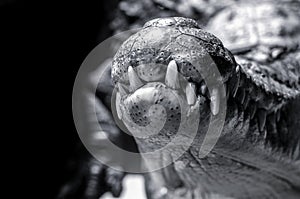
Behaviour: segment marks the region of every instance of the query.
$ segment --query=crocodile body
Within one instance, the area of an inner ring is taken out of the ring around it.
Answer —
[[[112,67],[112,79],[119,87],[123,118],[125,114],[137,125],[144,126],[150,122],[147,107],[158,103],[166,108],[168,121],[160,133],[145,139],[137,139],[139,150],[145,152],[158,149],[171,140],[173,135],[176,131],[180,112],[174,109],[179,104],[169,96],[170,91],[175,84],[153,82],[163,82],[171,61],[175,60],[179,72],[188,82],[192,84],[200,102],[200,121],[198,133],[192,146],[173,164],[162,170],[149,175],[149,198],[296,198],[300,197],[299,142],[299,116],[289,119],[288,114],[298,115],[293,108],[299,107],[299,79],[300,75],[299,50],[296,42],[291,42],[292,46],[275,44],[267,47],[270,55],[275,48],[282,50],[281,57],[262,61],[250,58],[258,57],[255,53],[260,51],[266,44],[257,43],[257,49],[237,49],[235,57],[225,48],[220,40],[200,28],[195,21],[184,18],[166,18],[153,20],[145,24],[142,30],[127,40],[120,48],[114,59]],[[227,111],[225,125],[218,143],[207,157],[200,159],[198,155],[203,136],[209,122],[209,117],[215,106],[209,93],[202,88],[206,86],[202,76],[209,76],[209,66],[204,60],[208,54],[215,62],[222,76],[222,82],[226,85]],[[195,69],[192,63],[192,58],[201,64],[200,71]],[[152,88],[156,88],[150,91],[144,99],[142,94]],[[159,113],[155,113],[155,117],[160,117]],[[181,85],[176,88],[181,88],[186,86]],[[162,161],[163,157],[156,161]]]

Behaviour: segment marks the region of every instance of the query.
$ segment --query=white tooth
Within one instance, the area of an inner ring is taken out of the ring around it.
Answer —
[[[215,87],[213,90],[212,88],[211,97],[210,108],[212,113],[214,114],[212,115],[217,115],[219,111],[220,100],[220,96],[218,91]]]
[[[240,70],[240,66],[238,64],[236,67],[236,72],[237,74]]]
[[[235,75],[237,75],[237,80],[235,85],[233,89],[233,97],[236,97],[237,92],[239,87],[240,81],[240,74],[239,73]]]
[[[189,105],[193,105],[195,103],[196,99],[195,85],[191,83],[188,83],[186,87],[186,94],[187,102]]]
[[[205,84],[201,86],[200,91],[201,89],[201,94],[204,95],[205,95],[205,94],[207,90],[207,86]]]
[[[191,114],[196,111],[199,110],[200,104],[200,100],[201,102],[199,95],[194,105],[192,105],[188,111],[187,116],[188,117],[190,117]]]
[[[226,84],[224,84],[225,89],[226,93],[225,92],[226,96],[226,100],[228,100],[230,95],[229,92],[229,86]]]
[[[132,67],[133,66],[129,66],[128,69],[128,75],[130,86],[131,91],[135,91],[136,90],[142,86],[143,86],[143,83],[142,82]]]
[[[119,83],[118,84],[118,89],[120,93],[121,96],[127,95],[127,90],[123,84]]]
[[[120,105],[121,97],[119,92],[117,92],[116,95],[116,109],[117,115],[120,120],[122,120],[122,113],[120,107]]]
[[[165,79],[165,82],[167,86],[173,89],[178,89],[180,88],[179,84],[178,75],[177,65],[175,61],[176,60],[172,60],[168,65]]]

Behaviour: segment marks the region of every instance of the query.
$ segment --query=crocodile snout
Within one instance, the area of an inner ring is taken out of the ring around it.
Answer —
[[[178,72],[176,63],[173,59],[167,66],[159,66],[162,68],[155,71],[165,71],[164,73],[160,73],[156,76],[156,81],[145,81],[137,71],[130,66],[128,68],[129,85],[118,83],[117,101],[116,105],[119,119],[121,119],[128,128],[132,127],[134,133],[139,137],[145,137],[159,133],[166,136],[172,137],[178,131],[182,118],[182,114],[187,115],[191,107],[195,106],[197,99],[196,94],[195,85],[184,80]]]
[[[149,22],[138,32],[132,36],[122,44],[115,56],[112,65],[112,79],[117,88],[116,99],[116,109],[119,117],[131,133],[141,137],[156,134],[160,136],[155,142],[156,144],[165,138],[171,138],[175,134],[182,123],[185,123],[191,112],[196,109],[200,111],[200,98],[209,104],[202,107],[210,107],[211,114],[215,115],[219,114],[220,98],[220,94],[218,88],[220,82],[228,80],[231,73],[235,68],[236,64],[231,54],[227,51],[219,40],[214,36],[199,28],[194,20],[178,17],[171,18],[157,19]],[[212,70],[216,65],[222,76],[221,80],[215,80],[217,73]],[[210,91],[208,92],[206,79],[212,82],[218,82],[214,85],[210,84]]]

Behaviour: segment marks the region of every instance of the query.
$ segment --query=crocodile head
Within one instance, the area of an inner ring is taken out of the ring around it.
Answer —
[[[127,127],[140,136],[136,141],[141,152],[157,150],[167,144],[176,134],[182,122],[192,127],[198,122],[197,136],[188,151],[173,163],[175,171],[169,168],[169,174],[162,178],[169,187],[175,187],[174,180],[191,190],[200,188],[197,193],[209,192],[237,198],[261,198],[267,196],[271,198],[285,198],[288,191],[300,187],[298,163],[286,162],[283,155],[272,148],[278,141],[283,142],[288,133],[300,135],[298,133],[288,132],[289,124],[285,117],[279,116],[285,113],[284,106],[299,95],[298,87],[287,86],[281,83],[266,71],[274,66],[267,65],[264,67],[256,63],[249,62],[236,64],[235,60],[231,54],[216,37],[202,30],[194,20],[183,18],[167,18],[153,20],[145,24],[141,30],[123,43],[113,60],[112,71],[112,79],[117,88],[115,94],[117,115]],[[206,131],[210,116],[220,114],[219,106],[222,100],[227,101],[226,119],[222,134],[214,148],[205,158],[199,158],[199,146]],[[210,82],[213,79],[226,85],[226,98],[221,98],[219,90],[210,89]],[[279,63],[288,62],[295,65],[295,79],[299,77],[298,69],[300,64],[293,58],[299,55],[299,50]],[[294,146],[292,156],[299,159],[299,140],[295,135]],[[189,120],[189,116],[195,109],[197,114],[192,115],[200,120]],[[216,74],[213,70],[214,66],[218,69],[221,79],[216,78]],[[291,72],[287,66],[282,72]],[[268,140],[275,140],[274,143],[269,144]],[[176,149],[171,153],[177,153]]]
[[[221,41],[211,34],[202,30],[194,20],[180,17],[155,19],[146,23],[142,29],[123,43],[113,60],[112,69],[112,75],[113,83],[117,86],[116,103],[118,116],[128,128],[133,127],[140,136],[150,136],[145,139],[148,148],[155,148],[164,146],[177,133],[180,123],[186,122],[183,116],[189,115],[193,109],[197,109],[209,116],[210,112],[214,115],[218,114],[219,109],[220,97],[218,91],[213,89],[208,91],[207,86],[207,82],[217,77],[212,70],[213,64],[217,68],[221,75],[217,81],[223,83],[227,81],[230,75],[236,68],[236,64],[234,59],[230,52],[222,45]]]

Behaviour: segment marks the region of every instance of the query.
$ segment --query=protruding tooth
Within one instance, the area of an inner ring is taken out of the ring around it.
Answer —
[[[278,123],[279,119],[280,121],[281,113],[279,109],[276,113],[276,120]]]
[[[176,60],[172,60],[168,65],[165,79],[165,82],[167,86],[174,89],[178,89],[180,88],[179,83],[178,74],[177,65],[175,61]]]
[[[298,142],[293,154],[294,161],[295,160],[297,160],[299,158],[300,154],[300,142]]]
[[[241,104],[243,104],[245,99],[245,89],[241,88],[239,89],[239,93],[238,97],[239,95],[239,101],[240,99]]]
[[[186,87],[186,94],[187,102],[189,105],[193,105],[195,103],[196,99],[195,85],[191,83],[188,83]]]
[[[265,141],[268,135],[268,133],[266,129],[264,131],[264,137],[263,135],[264,139]]]
[[[187,117],[191,117],[189,116],[195,111],[199,110],[200,104],[201,99],[200,96],[198,96],[194,105],[192,105],[188,111],[187,116]]]
[[[136,90],[142,86],[143,86],[143,83],[142,82],[132,67],[133,66],[129,66],[128,69],[128,74],[130,86],[130,89],[131,91],[135,91]]]
[[[240,66],[238,64],[236,67],[236,72],[237,74],[240,70]]]
[[[235,85],[233,89],[233,97],[235,97],[237,93],[239,87],[240,81],[240,75],[239,71],[236,75],[237,80],[236,81]]]
[[[259,109],[258,112],[258,118],[257,116],[258,120],[259,130],[262,132],[264,130],[266,121],[267,113],[265,110],[261,109]]]
[[[226,89],[225,88],[226,94],[226,100],[228,100],[230,96],[229,92],[229,88],[228,84],[224,84],[224,85]]]
[[[124,87],[126,86],[122,85],[124,84],[118,83],[118,89],[119,91],[121,96],[126,95],[127,95],[128,91],[127,93],[127,88]]]
[[[201,84],[200,91],[202,95],[205,95],[207,91],[207,87],[204,83],[202,86]]]
[[[255,105],[251,106],[250,113],[250,118],[253,119],[256,112],[257,106],[254,104]]]
[[[245,110],[248,106],[250,99],[250,98],[249,94],[246,94],[245,97],[243,105],[243,106]]]
[[[212,88],[211,97],[210,108],[212,113],[214,114],[212,115],[217,115],[219,111],[220,101],[220,95],[218,89],[214,88],[213,90]]]
[[[120,120],[122,120],[122,112],[120,108],[120,105],[121,97],[119,92],[117,92],[116,95],[116,109],[117,115]]]

